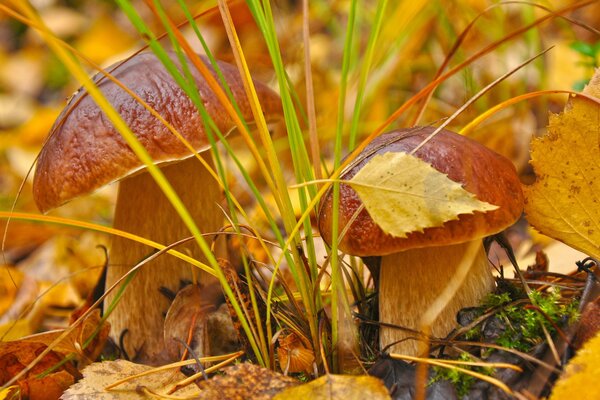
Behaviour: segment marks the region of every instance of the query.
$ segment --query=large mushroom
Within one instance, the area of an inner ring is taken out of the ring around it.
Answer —
[[[86,91],[80,90],[70,101],[53,126],[49,137],[38,158],[33,187],[35,201],[42,212],[46,212],[74,198],[91,192],[114,181],[120,181],[114,219],[114,227],[163,244],[170,244],[191,234],[144,166]],[[202,233],[216,232],[223,224],[224,214],[219,206],[222,196],[220,188],[206,169],[168,128],[119,86],[98,74],[94,78],[104,95],[119,113],[162,171],[191,214]],[[176,293],[183,281],[192,280],[192,269],[189,264],[166,254],[147,264],[127,288],[119,304],[109,318],[115,340],[127,330],[123,337],[127,353],[138,361],[155,364],[165,362],[163,335],[164,314],[169,306],[169,300],[158,291],[162,286]],[[210,148],[204,124],[196,107],[153,53],[142,53],[109,70],[119,81],[152,107],[186,139],[199,154]],[[150,247],[115,236],[112,241],[106,282],[107,288],[153,251]],[[227,133],[235,128],[234,123],[199,72],[191,67],[204,106],[222,133]],[[219,66],[245,119],[253,121],[251,109],[239,71],[233,66],[219,61]],[[263,84],[256,82],[256,88],[259,100],[268,120],[282,114],[278,95]],[[198,246],[193,242],[177,248],[201,261],[205,260]],[[208,165],[213,165],[212,158],[208,152],[201,154]],[[200,275],[202,284],[209,284],[208,274]],[[171,59],[179,66],[176,55],[170,54]],[[111,304],[114,292],[104,303]]]
[[[438,316],[430,330],[435,337],[445,337],[456,325],[456,314],[461,308],[475,305],[495,287],[487,255],[481,242],[484,237],[500,232],[515,222],[522,213],[523,197],[520,183],[514,167],[509,160],[470,139],[447,130],[441,130],[413,154],[428,163],[482,201],[498,206],[494,211],[461,214],[458,219],[445,222],[443,226],[427,228],[420,232],[409,233],[405,238],[394,237],[383,232],[362,206],[362,202],[357,193],[347,184],[340,184],[339,217],[339,232],[347,230],[339,240],[339,249],[348,254],[363,257],[380,257],[379,278],[379,317],[382,322],[415,330],[419,329],[422,315],[441,293],[453,276],[471,242],[475,241],[480,245],[468,274],[457,293]],[[391,152],[411,152],[433,132],[433,127],[417,127],[383,134],[372,141],[342,174],[342,180],[349,180],[376,154]],[[380,329],[380,344],[382,348],[391,345],[390,351],[416,355],[419,341],[409,339],[417,336],[412,332],[383,325]],[[319,228],[325,241],[331,244],[332,206],[332,191],[325,194],[319,213]]]

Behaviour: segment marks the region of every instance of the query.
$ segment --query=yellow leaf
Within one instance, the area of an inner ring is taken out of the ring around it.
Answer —
[[[426,228],[441,226],[448,221],[458,219],[459,214],[470,214],[476,211],[484,212],[494,210],[497,206],[478,200],[475,195],[463,189],[461,185],[453,181],[427,163],[414,156],[401,152],[390,152],[380,155],[376,155],[348,182],[358,194],[374,222],[387,234],[397,237],[406,237],[408,233],[417,231],[421,232]]]
[[[324,399],[335,400],[356,400],[360,399],[379,400],[390,399],[390,396],[382,381],[374,377],[368,376],[333,375],[329,374],[309,383],[287,389],[274,396],[274,400],[300,400],[309,399],[320,400]]]
[[[600,385],[594,384],[600,380],[600,335],[596,335],[593,339],[589,340],[578,352],[574,358],[569,362],[563,375],[557,382],[550,397],[550,400],[592,399],[600,399]]]
[[[587,99],[577,97],[570,100],[562,114],[551,115],[547,134],[542,138],[534,140],[531,145],[531,161],[537,177],[534,184],[525,188],[525,210],[529,223],[542,233],[565,243],[596,258],[600,257],[600,125],[600,107]],[[583,93],[600,98],[600,76],[598,72]]]

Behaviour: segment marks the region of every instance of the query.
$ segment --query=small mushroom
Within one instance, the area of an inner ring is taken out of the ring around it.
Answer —
[[[379,282],[379,318],[383,322],[415,330],[419,329],[420,318],[443,290],[452,277],[471,241],[479,242],[479,249],[468,274],[458,292],[434,321],[431,332],[435,337],[445,337],[456,325],[456,313],[464,307],[474,306],[495,287],[486,253],[482,244],[482,238],[499,232],[511,225],[520,217],[523,207],[523,196],[520,183],[514,167],[509,160],[472,140],[447,130],[442,130],[413,154],[428,163],[482,201],[498,206],[494,211],[461,214],[457,220],[448,221],[439,227],[426,228],[421,232],[411,232],[404,238],[394,237],[383,232],[364,208],[355,215],[363,204],[357,193],[347,184],[340,185],[339,221],[340,232],[347,228],[346,235],[339,239],[339,249],[348,254],[363,257],[380,257]],[[417,127],[383,134],[372,141],[342,175],[342,179],[349,180],[376,154],[391,152],[411,152],[433,132],[433,127]],[[382,348],[392,344],[390,351],[416,355],[418,341],[407,339],[416,335],[403,330],[381,325],[380,332],[380,344]],[[325,241],[331,244],[332,191],[324,195],[319,214],[319,228]]]
[[[42,212],[46,212],[74,198],[91,192],[114,181],[120,181],[113,227],[168,245],[191,234],[144,166],[101,110],[85,90],[79,90],[59,116],[38,159],[33,187],[35,201]],[[206,169],[167,127],[119,86],[99,74],[93,78],[104,95],[119,113],[162,171],[193,217],[202,233],[216,232],[223,224],[223,214],[219,206],[222,196],[220,188]],[[164,255],[144,266],[127,288],[119,304],[109,318],[115,340],[125,331],[126,352],[140,362],[155,364],[165,362],[163,331],[164,314],[170,305],[168,299],[159,292],[161,286],[176,293],[181,281],[192,280],[190,265],[170,255]],[[196,107],[153,53],[141,53],[110,70],[113,76],[153,108],[201,153],[210,148],[203,121]],[[141,260],[152,252],[151,248],[115,235],[112,245],[106,283],[108,288]],[[190,67],[204,106],[221,132],[227,133],[235,128],[234,123],[196,68]],[[219,66],[245,119],[252,121],[251,108],[238,71],[234,66],[219,61]],[[263,84],[255,83],[258,97],[268,121],[281,115],[279,96]],[[199,260],[205,261],[201,251],[194,242],[177,248]],[[200,281],[205,285],[211,282],[208,274],[200,275]],[[209,165],[213,165],[211,155],[203,152],[202,156]],[[171,52],[170,57],[180,68],[177,56]],[[111,303],[115,292],[105,300],[105,305]]]

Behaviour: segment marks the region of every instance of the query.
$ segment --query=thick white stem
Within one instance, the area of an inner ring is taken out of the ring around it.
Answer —
[[[380,270],[379,301],[380,321],[415,330],[419,330],[422,317],[451,280],[470,243],[410,250],[382,257]],[[494,289],[494,281],[486,254],[481,243],[470,269],[461,286],[431,326],[431,334],[435,337],[444,337],[457,326],[456,315],[459,310],[465,307],[476,306],[483,297]],[[380,343],[382,348],[397,341],[403,340],[392,347],[388,351],[416,356],[419,344],[418,340],[406,339],[417,335],[400,329],[382,326],[380,332]]]
[[[171,301],[158,291],[162,286],[177,293],[183,280],[192,281],[192,266],[177,258],[169,255],[162,255],[142,267],[125,291],[124,295],[109,318],[113,338],[117,341],[124,330],[128,330],[124,337],[124,346],[129,356],[140,362],[152,364],[159,364],[170,361],[165,358],[163,335],[164,318]],[[114,227],[167,245],[191,235],[189,231],[168,200],[148,173],[143,172],[120,182],[114,221]],[[218,205],[222,197],[221,192],[214,180],[200,163],[193,157],[184,161],[162,167],[163,172],[191,214],[202,233],[216,232],[223,224],[223,214]],[[108,287],[144,258],[153,252],[151,248],[115,235],[112,245],[106,283]],[[205,263],[205,259],[194,240],[176,248]],[[215,279],[204,273],[200,273],[200,281],[203,285],[216,284]],[[116,290],[105,301],[105,308],[112,300]],[[209,154],[205,159],[212,166],[212,161]]]

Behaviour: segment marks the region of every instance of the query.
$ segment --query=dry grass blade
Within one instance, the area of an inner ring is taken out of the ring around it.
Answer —
[[[130,381],[141,377],[172,369],[195,364],[197,360],[191,359],[154,368],[128,377],[117,381],[105,386],[105,390],[111,390],[118,386]],[[245,353],[241,351],[234,353],[217,356],[202,357],[198,360],[202,362],[216,362],[233,360],[241,356]],[[212,372],[213,370],[209,371],[207,367],[206,372]]]
[[[309,129],[309,138],[313,167],[316,180],[322,179],[322,174],[320,160],[321,155],[317,130],[314,91],[311,64],[310,38],[309,19],[309,0],[302,0],[302,26],[304,49],[304,63],[306,86],[306,107],[308,115]]]
[[[468,25],[465,27],[456,40],[439,68],[433,78],[435,80],[440,77],[462,44],[465,40],[467,35],[482,16],[492,10],[501,6],[515,4],[525,5],[539,8],[549,13],[549,15],[555,15],[555,14],[551,9],[540,4],[524,1],[504,1],[491,5],[482,11],[470,21]],[[563,15],[556,14],[556,16],[565,20],[574,25],[579,26],[597,35],[600,35],[600,31],[595,28]],[[412,122],[412,125],[416,125],[422,116],[433,94],[433,88],[422,102],[418,112]],[[581,6],[584,7],[586,3]]]
[[[546,95],[564,93],[573,96],[578,96],[600,105],[600,99],[583,93],[569,90],[542,90],[523,94],[512,98],[494,106],[478,116],[466,125],[460,132],[462,134],[467,136],[480,124],[485,120],[502,110],[510,106],[522,101]]]
[[[391,353],[389,357],[396,359],[412,361],[425,364],[456,370],[460,372],[474,377],[487,382],[499,388],[509,395],[514,395],[513,391],[505,384],[499,380],[489,376],[463,368],[457,367],[445,361],[426,358],[416,357]],[[515,365],[510,367],[506,366],[496,366],[499,368],[507,368],[514,369]],[[494,364],[481,363],[488,367],[494,367]],[[414,398],[418,398],[416,394]]]
[[[193,238],[186,238],[170,245],[146,258],[136,265],[126,274],[119,279],[99,297],[97,301],[91,305],[88,309],[61,334],[51,343],[33,360],[22,370],[11,379],[3,385],[3,388],[11,385],[16,382],[26,374],[63,340],[93,312],[98,308],[109,294],[112,291],[122,283],[128,279],[138,270],[147,263],[167,252],[172,248],[177,246],[182,243],[188,241],[193,240]],[[104,318],[108,317],[104,314]]]
[[[149,247],[160,251],[165,250],[171,255],[181,259],[196,267],[197,267],[210,274],[214,274],[212,267],[200,262],[193,258],[177,251],[170,247],[166,249],[167,246],[139,236],[118,229],[112,228],[97,224],[66,218],[53,216],[13,212],[8,212],[0,211],[0,219],[13,219],[31,222],[38,222],[54,224],[76,228],[104,233],[111,235],[118,236],[141,243]],[[205,234],[208,236],[215,233]]]
[[[230,364],[242,355],[244,354],[243,352],[233,353],[233,355],[227,359],[215,365],[205,369],[205,370],[192,375],[176,384],[168,393],[170,394],[181,388],[190,384],[204,376],[206,374],[215,372],[224,367]]]
[[[561,371],[554,366],[536,358],[526,353],[517,350],[502,346],[491,343],[484,343],[469,341],[459,341],[449,342],[440,340],[435,342],[437,343],[458,346],[471,346],[484,347],[504,351],[509,353],[514,354],[534,364],[538,365],[544,369],[553,373],[560,373]]]
[[[473,96],[462,106],[457,110],[448,118],[435,130],[415,148],[411,151],[411,155],[415,153],[439,132],[451,122],[461,113],[478,99],[480,98],[500,82],[506,79],[519,70],[539,57],[548,52],[551,48],[548,48],[523,62],[513,69],[507,72],[486,86]]]
[[[553,13],[540,18],[529,24],[505,36],[504,38],[489,45],[436,79],[428,84],[393,113],[373,132],[366,138],[364,142],[370,142],[375,137],[380,135],[384,130],[388,126],[409,108],[425,97],[441,83],[478,59],[494,50],[503,44],[519,36],[530,29],[550,19],[561,15],[573,10],[584,7],[595,2],[597,0],[587,0],[573,5],[567,6]],[[352,154],[357,154],[362,151],[363,147],[361,144]]]
[[[209,71],[207,67],[197,54],[193,50],[191,46],[188,42],[175,23],[166,17],[169,27],[172,31],[177,41],[194,66],[204,78],[211,89],[227,113],[232,119],[239,133],[245,140],[257,163],[267,184],[270,188],[274,188],[274,184],[272,180],[269,172],[245,125],[233,107],[226,94],[217,81]],[[266,128],[263,112],[256,113],[254,108],[257,101],[256,93],[254,91],[252,96],[248,97],[255,100],[250,102],[253,109],[253,113],[260,118],[255,120],[260,122],[258,125],[260,131]],[[145,0],[148,6],[156,15],[160,15],[152,1]]]

